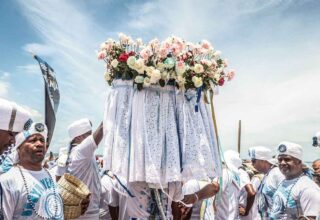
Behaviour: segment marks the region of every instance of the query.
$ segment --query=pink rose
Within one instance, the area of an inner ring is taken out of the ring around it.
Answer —
[[[100,51],[98,54],[98,59],[104,59],[106,56],[106,52],[104,51]]]
[[[167,53],[167,48],[161,48],[159,53],[162,58],[168,57],[167,56],[168,52]]]
[[[177,55],[181,52],[180,47],[178,44],[173,44],[171,49],[173,54],[176,55]]]
[[[140,55],[144,60],[148,60],[151,55],[152,55],[152,50],[151,52],[150,48],[147,47],[145,48],[144,49],[140,51]]]
[[[235,69],[234,71],[233,69],[229,71],[226,75],[228,81],[230,81],[234,78],[235,74]]]
[[[203,48],[207,50],[212,46],[210,44],[207,40],[203,40],[201,45],[202,47]]]

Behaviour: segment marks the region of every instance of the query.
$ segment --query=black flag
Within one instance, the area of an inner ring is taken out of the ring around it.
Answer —
[[[56,115],[58,108],[60,100],[60,94],[57,81],[55,75],[53,68],[49,66],[46,62],[39,57],[35,55],[34,54],[34,58],[38,61],[44,79],[45,85],[45,123],[48,129],[48,137],[47,141],[48,145],[50,144],[54,129],[56,120]]]

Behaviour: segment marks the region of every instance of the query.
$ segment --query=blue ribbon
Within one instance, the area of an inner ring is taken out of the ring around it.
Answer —
[[[199,110],[199,104],[201,96],[202,90],[202,86],[198,88],[197,89],[197,98],[195,108],[195,112],[198,112]]]

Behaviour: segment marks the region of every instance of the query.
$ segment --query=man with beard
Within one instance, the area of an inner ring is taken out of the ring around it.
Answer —
[[[285,178],[279,185],[278,188],[273,197],[274,202],[271,210],[270,219],[274,220],[287,219],[308,219],[315,220],[320,214],[320,188],[307,176],[303,173],[303,164],[302,160],[303,156],[303,151],[301,146],[297,144],[289,142],[281,142],[278,147],[278,157],[279,167]]]
[[[16,148],[18,155],[15,159],[17,163],[6,173],[0,177],[3,193],[3,209],[4,219],[19,219],[23,220],[40,219],[54,219],[58,220],[63,219],[63,203],[56,187],[56,183],[54,179],[47,170],[43,168],[42,163],[44,159],[47,149],[46,141],[47,137],[47,129],[45,125],[41,123],[33,123],[29,129],[19,133],[16,138]]]
[[[312,165],[313,171],[314,171],[313,178],[313,179],[318,186],[320,187],[320,159],[318,159],[314,161]]]
[[[8,171],[12,166],[11,150],[15,142],[15,137],[18,132],[20,132],[29,125],[30,127],[31,122],[30,115],[25,109],[15,103],[0,98],[0,174]]]

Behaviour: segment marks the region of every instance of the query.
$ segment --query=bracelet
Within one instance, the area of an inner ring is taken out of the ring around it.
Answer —
[[[194,204],[198,202],[199,200],[199,198],[197,194],[195,192],[194,194],[196,198],[196,200]]]

